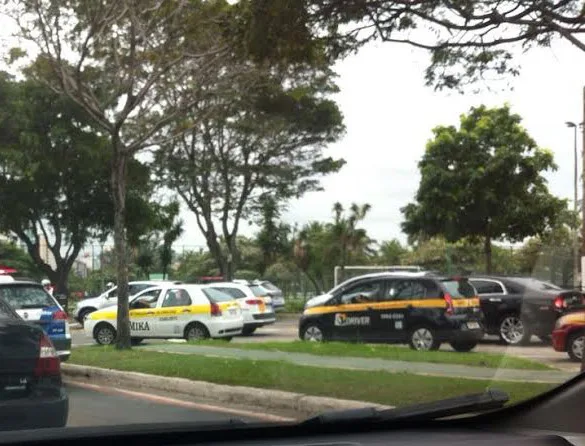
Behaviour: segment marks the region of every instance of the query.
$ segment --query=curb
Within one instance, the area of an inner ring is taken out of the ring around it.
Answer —
[[[111,384],[121,387],[137,387],[145,389],[176,393],[202,399],[211,400],[217,403],[230,403],[268,410],[276,410],[291,411],[302,417],[310,417],[326,411],[354,409],[366,407],[373,407],[379,409],[388,409],[394,406],[384,406],[373,403],[314,396],[284,391],[238,386],[221,385],[202,381],[195,381],[183,378],[173,378],[134,372],[123,371],[70,364],[61,364],[62,375],[67,378],[88,381],[106,381]]]

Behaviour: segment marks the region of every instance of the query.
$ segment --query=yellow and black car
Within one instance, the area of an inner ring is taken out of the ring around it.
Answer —
[[[437,350],[443,342],[448,342],[456,351],[471,351],[484,334],[479,298],[473,286],[464,277],[442,277],[426,273],[376,273],[348,280],[328,293],[312,300],[305,309],[299,323],[299,336],[302,340],[313,341],[338,340],[360,342],[408,343],[415,350]]]

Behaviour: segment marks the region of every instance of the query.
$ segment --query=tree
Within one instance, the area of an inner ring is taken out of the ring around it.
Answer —
[[[209,96],[206,92],[216,90],[215,81],[211,79],[209,84],[200,84],[201,100],[193,110],[193,118],[198,124],[183,123],[191,128],[183,137],[172,142],[158,153],[157,164],[162,166],[160,174],[164,185],[177,192],[192,212],[222,275],[230,281],[237,266],[237,236],[242,219],[252,220],[260,213],[261,199],[271,193],[278,203],[320,188],[319,177],[339,170],[345,162],[324,156],[322,150],[325,145],[336,140],[344,130],[341,113],[328,94],[337,90],[331,79],[333,75],[327,67],[302,66],[283,74],[276,70],[254,69],[247,72],[245,67],[227,66],[226,70],[240,71],[240,75],[234,78],[229,94]]]
[[[112,203],[108,179],[111,157],[108,150],[108,141],[94,129],[93,122],[79,105],[67,98],[54,93],[45,86],[33,81],[16,82],[4,74],[0,86],[3,99],[3,114],[0,118],[0,132],[2,136],[0,170],[0,201],[3,211],[0,215],[0,228],[15,235],[22,241],[33,261],[56,286],[56,292],[67,294],[68,275],[82,247],[90,238],[107,234],[113,227]],[[134,190],[128,198],[129,207],[140,211],[141,219],[128,219],[127,229],[133,235],[144,229],[149,204],[146,200],[151,186],[148,169],[133,159],[129,167],[129,181]],[[45,248],[54,261],[54,266],[42,252]]]
[[[43,273],[32,261],[25,251],[12,242],[0,241],[0,265],[7,267],[17,269],[17,275],[20,276],[28,277],[39,280],[42,277]]]
[[[197,85],[201,77],[213,75],[215,63],[228,49],[223,37],[228,31],[225,15],[230,5],[222,1],[127,0],[71,0],[65,4],[62,0],[33,0],[25,2],[4,0],[4,13],[12,17],[18,25],[18,37],[35,46],[38,55],[28,73],[47,84],[57,93],[68,97],[84,109],[108,138],[111,157],[111,184],[114,209],[114,237],[117,261],[118,308],[117,317],[117,348],[130,348],[130,333],[128,299],[128,271],[126,259],[126,209],[128,165],[136,153],[148,147],[157,146],[165,140],[177,136],[167,131],[170,124],[181,117],[193,103],[191,93],[195,88],[178,89],[180,85]],[[22,51],[12,50],[11,56],[21,55]]]
[[[345,266],[351,261],[352,253],[357,252],[363,252],[368,250],[371,241],[367,236],[366,231],[357,227],[357,224],[364,219],[371,208],[370,204],[359,205],[354,202],[350,207],[349,214],[345,216],[345,210],[340,202],[336,202],[333,207],[334,217],[334,222],[332,228],[338,251],[339,265],[341,268],[339,280],[343,283],[344,279]]]
[[[271,265],[280,257],[290,256],[292,247],[289,238],[291,231],[290,225],[277,221],[280,217],[280,209],[274,197],[266,195],[259,199],[260,209],[261,214],[258,223],[261,229],[256,236],[256,242],[261,250],[263,259],[258,272],[262,276]]]
[[[396,238],[391,240],[382,242],[378,250],[378,261],[384,264],[389,266],[396,265],[400,265],[404,256],[407,252],[407,249]]]
[[[450,1],[422,0],[413,1],[393,0],[311,0],[304,2],[272,2],[268,0],[251,0],[255,22],[279,23],[289,17],[297,19],[281,28],[266,26],[271,36],[271,54],[287,49],[297,36],[301,36],[299,47],[311,48],[316,40],[327,46],[334,57],[346,54],[373,40],[405,44],[430,51],[431,62],[426,71],[426,82],[440,88],[457,88],[490,75],[517,74],[519,69],[512,59],[515,54],[536,47],[549,47],[555,38],[565,39],[581,51],[585,51],[585,43],[582,36],[585,26],[582,2],[577,0],[549,1],[536,1],[514,0],[503,2],[488,0]]]
[[[551,152],[540,148],[521,125],[521,118],[511,112],[508,106],[490,109],[480,105],[461,117],[459,128],[440,126],[433,130],[434,138],[428,142],[425,154],[419,164],[421,179],[415,202],[408,205],[402,209],[405,219],[402,228],[408,234],[424,233],[431,236],[442,235],[451,241],[466,237],[482,239],[487,273],[492,271],[492,240],[520,241],[529,236],[543,233],[552,226],[567,204],[549,193],[543,172],[556,168]]]
[[[183,232],[183,221],[177,218],[180,212],[180,207],[179,203],[175,201],[167,205],[165,209],[165,213],[161,221],[161,226],[165,228],[165,229],[162,235],[162,243],[159,249],[159,253],[163,276],[163,280],[167,278],[169,268],[172,263],[173,257],[172,244],[180,237]]]

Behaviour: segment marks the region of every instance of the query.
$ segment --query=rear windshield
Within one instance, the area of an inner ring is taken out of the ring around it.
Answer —
[[[55,302],[49,294],[44,291],[42,287],[31,285],[13,285],[9,286],[4,286],[0,287],[0,296],[9,306],[15,310],[24,309],[42,308],[56,306]]]
[[[551,283],[531,278],[514,278],[514,280],[524,286],[534,290],[561,290],[563,289]]]
[[[473,297],[477,294],[474,288],[468,281],[464,280],[447,280],[442,282],[443,286],[452,298],[466,298]]]
[[[270,291],[280,291],[279,288],[278,288],[271,283],[269,282],[262,282],[261,285],[264,288]]]
[[[265,297],[267,293],[265,289],[263,287],[255,285],[253,285],[249,287],[255,297]]]
[[[207,289],[203,289],[203,293],[208,297],[210,301],[215,303],[222,302],[226,302],[234,300],[234,297],[227,293],[221,291],[214,288],[205,288]]]

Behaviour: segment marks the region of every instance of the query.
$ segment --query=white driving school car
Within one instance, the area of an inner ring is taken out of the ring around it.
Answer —
[[[240,306],[230,295],[213,289],[205,289],[200,285],[185,284],[181,285],[169,283],[149,288],[133,296],[130,305],[130,327],[132,340],[135,345],[146,338],[157,338],[161,339],[182,338],[189,340],[212,338],[229,338],[242,332],[244,321]],[[104,345],[112,344],[116,339],[117,315],[117,307],[110,307],[91,313],[85,320],[84,329],[86,334],[94,338],[97,343]]]

